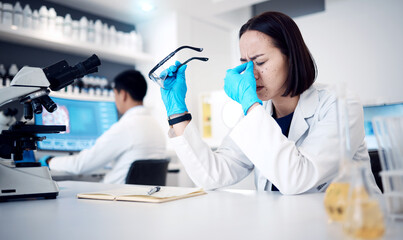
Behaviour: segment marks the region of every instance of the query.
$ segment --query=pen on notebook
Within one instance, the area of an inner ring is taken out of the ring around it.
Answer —
[[[152,194],[157,192],[160,191],[161,187],[159,186],[157,186],[152,188],[148,191],[147,195],[152,195]]]

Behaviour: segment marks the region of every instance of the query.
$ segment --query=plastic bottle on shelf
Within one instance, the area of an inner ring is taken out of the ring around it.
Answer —
[[[68,85],[66,88],[66,94],[71,95],[73,94],[73,86],[72,85]]]
[[[76,86],[73,86],[73,95],[79,95],[80,91],[80,89],[78,85],[74,85]]]
[[[126,47],[124,45],[124,41],[123,32],[119,31],[117,31],[116,34],[116,45],[118,48],[122,48]]]
[[[137,33],[137,43],[136,48],[137,46],[137,52],[142,52],[143,50],[143,40],[141,34]]]
[[[42,5],[39,10],[39,29],[43,31],[47,31],[48,29],[48,9],[44,6]]]
[[[23,22],[22,27],[27,29],[31,29],[32,27],[32,11],[29,5],[30,4],[26,4],[23,10]]]
[[[108,88],[107,90],[108,80],[104,77],[103,76],[100,80],[101,91],[101,95],[104,97],[107,97],[108,95]]]
[[[12,81],[12,80],[16,74],[17,74],[19,70],[16,64],[11,64],[9,69],[8,74],[10,78],[10,81]]]
[[[88,25],[88,21],[86,17],[84,15],[79,21],[79,40],[83,42],[85,42],[87,41]]]
[[[101,96],[102,94],[102,81],[100,77],[96,76],[94,81],[95,87],[95,96]]]
[[[123,34],[125,49],[130,49],[130,33],[128,33],[124,32]]]
[[[90,96],[94,96],[95,94],[95,86],[91,85],[89,85],[88,88],[88,95]]]
[[[14,6],[13,17],[13,25],[17,27],[17,28],[21,28],[22,27],[23,19],[22,8],[20,2],[17,1]]]
[[[109,89],[108,87],[108,97],[110,98],[114,98],[114,94],[113,89],[111,86]]]
[[[94,22],[93,20],[89,20],[88,25],[88,32],[87,41],[91,43],[93,43],[95,39],[94,40],[95,36],[95,29]]]
[[[2,18],[3,12],[2,14],[3,10],[3,4],[0,0],[0,25],[2,22]]]
[[[95,34],[94,41],[96,45],[101,45],[102,43],[103,26],[102,21],[98,19],[95,22],[94,28],[95,30]]]
[[[11,82],[11,78],[7,76],[6,76],[4,81],[5,83],[5,87],[9,87]]]
[[[130,50],[131,48],[131,34],[132,33],[129,32],[125,33],[125,41],[126,49]]]
[[[70,14],[66,14],[64,19],[63,32],[64,36],[70,38],[71,38],[72,30],[72,19]]]
[[[61,16],[57,16],[56,19],[55,30],[55,34],[59,35],[63,35],[64,22],[64,18]]]
[[[0,64],[0,88],[5,87],[5,82],[6,72],[5,68],[3,64]]]
[[[88,95],[89,91],[89,76],[87,75],[88,76],[83,76],[85,77],[81,78],[82,82],[81,95]]]
[[[6,3],[3,4],[2,24],[6,26],[10,26],[12,25],[13,17],[13,8],[12,4]]]
[[[34,30],[35,30],[39,29],[40,25],[39,20],[39,14],[38,10],[33,10],[32,17],[32,22],[31,29]]]
[[[129,49],[134,52],[137,52],[137,33],[135,31],[131,31],[130,34]]]
[[[96,87],[95,90],[95,96],[99,96],[98,97],[102,96],[102,89],[100,87]]]
[[[71,26],[72,26],[71,31],[71,37],[74,41],[78,41],[79,39],[79,22],[77,20],[73,20]]]
[[[3,82],[4,82],[5,87],[9,87],[12,80],[17,73],[18,72],[18,68],[16,64],[11,64],[11,65],[8,71],[5,75]]]
[[[110,45],[109,44],[109,28],[107,24],[108,23],[104,23],[102,27],[102,44],[106,46]]]
[[[50,8],[48,12],[48,31],[52,33],[54,33],[54,31],[56,27],[56,20],[57,14],[54,8]]]
[[[74,83],[74,93],[75,95],[79,95],[83,94],[84,90],[84,84],[82,78],[78,78],[80,79],[76,79]]]
[[[109,46],[114,47],[112,48],[116,47],[116,29],[114,25],[111,25],[109,28]]]

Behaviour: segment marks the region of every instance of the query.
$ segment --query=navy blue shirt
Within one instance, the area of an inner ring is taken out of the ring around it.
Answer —
[[[292,119],[293,115],[293,112],[290,114],[280,118],[276,118],[276,115],[274,110],[273,113],[273,117],[277,123],[280,127],[284,136],[288,137],[288,135]],[[272,191],[278,191],[278,190],[274,184],[272,184]]]

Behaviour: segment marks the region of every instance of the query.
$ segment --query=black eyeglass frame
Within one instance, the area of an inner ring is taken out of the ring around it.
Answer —
[[[187,48],[200,52],[204,51],[203,50],[203,48],[199,48],[190,46],[181,46],[174,51],[172,52],[155,66],[150,71],[148,75],[150,79],[154,81],[155,80],[153,76],[152,75],[155,71],[171,58],[178,52],[183,49]],[[193,60],[208,61],[208,58],[202,57],[192,57],[184,62],[178,66],[175,72],[182,66]]]

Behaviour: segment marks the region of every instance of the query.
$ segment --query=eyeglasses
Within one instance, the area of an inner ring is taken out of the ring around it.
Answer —
[[[203,48],[199,48],[188,46],[181,46],[171,53],[161,61],[153,68],[151,70],[148,75],[151,80],[157,83],[160,87],[164,88],[164,82],[165,80],[168,76],[168,70],[163,67],[164,64],[178,52],[183,49],[188,48],[199,52],[203,52]],[[193,57],[180,64],[173,73],[176,73],[179,68],[184,65],[193,60],[208,61],[208,58],[202,57]]]

